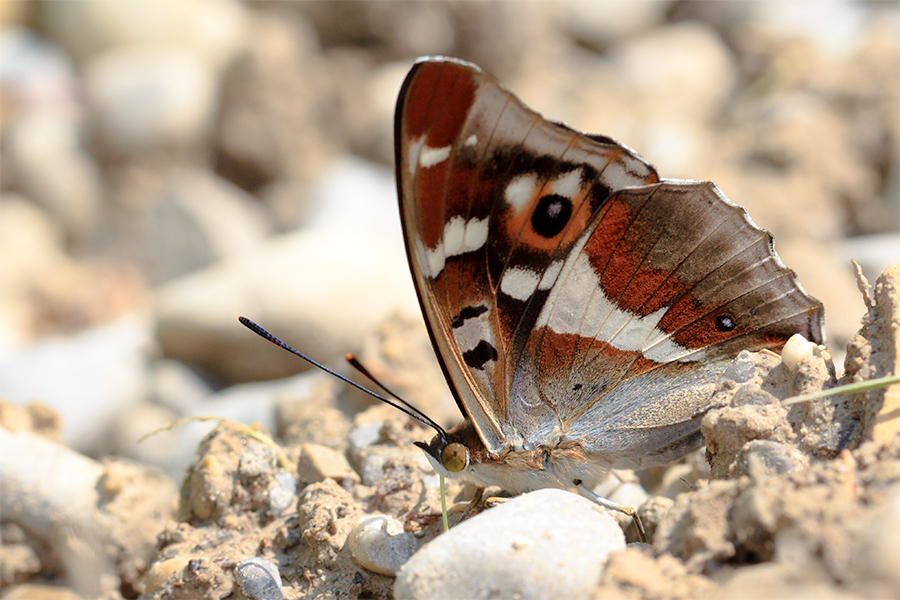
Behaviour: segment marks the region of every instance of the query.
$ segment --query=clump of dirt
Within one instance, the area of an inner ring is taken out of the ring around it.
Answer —
[[[216,598],[237,590],[234,569],[244,559],[257,556],[269,559],[279,568],[286,597],[313,597],[339,595],[350,597],[391,598],[394,578],[365,570],[349,554],[348,534],[364,514],[386,513],[404,521],[420,543],[437,535],[439,505],[436,481],[421,453],[410,441],[425,438],[426,432],[393,409],[375,407],[358,415],[355,423],[329,424],[328,429],[352,429],[347,454],[309,441],[300,428],[292,428],[295,443],[284,450],[288,463],[280,464],[275,449],[254,437],[246,427],[224,423],[212,431],[203,441],[185,479],[177,521],[171,523],[160,537],[158,553],[145,581],[147,598]],[[331,420],[340,420],[339,412],[325,411]],[[371,435],[367,445],[358,438]]]

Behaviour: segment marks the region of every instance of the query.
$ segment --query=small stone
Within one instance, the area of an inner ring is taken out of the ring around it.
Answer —
[[[734,476],[748,474],[756,480],[767,475],[776,474],[782,474],[794,471],[808,465],[809,459],[793,446],[768,440],[751,440],[744,445],[739,455],[737,465],[743,468],[736,468]]]
[[[249,447],[245,453],[241,456],[238,467],[239,473],[242,478],[254,478],[274,473],[277,457],[274,449],[263,444],[254,444]]]
[[[217,103],[217,81],[213,70],[198,55],[180,47],[161,44],[148,44],[113,48],[91,58],[84,66],[84,81],[94,123],[103,141],[113,151],[129,154],[136,154],[163,147],[189,147],[200,142],[211,132]]]
[[[624,536],[613,516],[585,498],[562,490],[544,489],[517,497],[461,523],[423,547],[399,571],[394,589],[397,600],[433,598],[478,598],[493,597],[516,598],[523,600],[549,598],[584,598],[589,596],[601,574],[609,553],[625,548]]]
[[[608,499],[618,504],[629,507],[636,508],[642,505],[650,496],[638,482],[624,482],[613,491],[608,497]]]
[[[248,7],[237,0],[181,0],[177,1],[137,0],[124,4],[108,0],[85,0],[77,2],[59,2],[40,10],[40,28],[65,47],[71,57],[80,62],[101,51],[114,47],[150,42],[166,42],[190,49],[218,69],[227,64],[244,45]]]
[[[141,315],[131,315],[106,325],[97,326],[68,337],[50,338],[0,358],[0,396],[19,403],[26,403],[37,397],[60,413],[65,423],[63,441],[74,448],[87,453],[106,441],[100,433],[116,422],[116,416],[136,403],[146,394],[148,375],[146,355],[151,346],[152,324]]]
[[[633,109],[643,113],[654,120],[675,117],[677,123],[706,122],[722,105],[732,91],[737,75],[734,58],[724,41],[707,24],[684,22],[648,30],[641,35],[630,38],[610,52],[613,64],[626,79],[628,86],[634,89],[641,101],[641,106]],[[654,67],[663,63],[667,64],[664,72]]]
[[[214,455],[207,455],[195,466],[189,477],[189,503],[191,511],[195,517],[202,521],[216,516],[220,512],[221,505],[228,501],[221,496],[219,490],[228,488],[222,484],[227,482],[228,477],[220,461]]]
[[[103,187],[99,167],[91,156],[79,143],[79,129],[82,125],[68,116],[37,113],[20,117],[10,125],[5,133],[5,155],[17,189],[38,203],[58,220],[72,239],[85,245],[92,240],[100,224],[103,199]]]
[[[415,535],[405,531],[402,523],[391,515],[369,515],[362,518],[351,530],[348,540],[350,552],[356,562],[365,568],[384,575],[395,576],[397,572],[409,559],[415,551],[417,545]]]
[[[589,0],[578,0],[565,3],[564,10],[565,23],[575,38],[598,48],[606,47],[617,40],[650,28],[664,21],[666,13],[670,8],[669,2],[659,0],[619,3],[596,2]]]
[[[294,503],[296,497],[297,485],[297,479],[292,475],[283,469],[279,469],[274,478],[274,484],[269,491],[269,514],[276,516],[281,514]]]
[[[379,442],[382,423],[378,422],[373,422],[356,427],[350,431],[348,438],[349,442],[349,451],[352,456],[360,456],[363,450]]]
[[[235,566],[234,573],[235,581],[244,600],[283,600],[284,596],[282,589],[281,577],[276,565],[267,559],[256,557],[243,560]]]
[[[668,512],[674,504],[674,500],[663,496],[654,496],[640,506],[638,510],[638,514],[642,521],[648,541],[652,543],[654,536],[659,525],[665,518]]]
[[[17,586],[4,593],[4,600],[83,600],[84,596],[68,588],[45,584],[35,584],[29,583],[23,585]]]
[[[784,346],[781,353],[782,361],[787,368],[791,371],[795,371],[801,362],[812,357],[814,353],[814,345],[799,333],[791,336]]]
[[[386,468],[390,464],[397,465],[418,466],[424,471],[430,471],[431,469],[424,454],[420,449],[410,446],[401,447],[378,445],[365,449],[361,454],[359,461],[359,472],[364,485],[376,485],[384,479]]]
[[[368,223],[347,221],[346,227],[322,227],[301,230],[271,239],[239,255],[232,254],[213,266],[162,285],[157,296],[157,337],[166,356],[204,369],[228,383],[284,377],[308,368],[295,357],[266,343],[236,324],[236,315],[245,314],[297,348],[325,364],[343,359],[347,352],[358,352],[365,337],[378,328],[388,316],[398,311],[421,318],[401,241],[399,222],[391,223],[396,211],[396,190],[389,211],[383,198],[377,202],[391,217],[374,218]],[[372,187],[359,192],[370,198]],[[374,192],[386,196],[386,189],[380,188]],[[299,277],[285,276],[291,273],[301,273]],[[396,229],[396,237],[388,233]],[[342,273],[338,281],[334,273]]]
[[[738,383],[745,383],[753,378],[756,372],[756,365],[752,358],[751,354],[747,351],[743,349],[726,369],[720,379],[726,379]]]
[[[189,561],[193,558],[186,555],[180,555],[173,558],[155,561],[147,571],[143,579],[146,593],[150,594],[163,589],[174,579],[187,569]]]
[[[346,479],[356,483],[360,482],[360,477],[352,468],[344,455],[330,448],[314,444],[302,444],[300,457],[298,463],[298,476],[301,482],[305,484],[320,482],[327,478],[331,478],[340,483]]]
[[[265,238],[269,230],[269,225],[256,200],[244,191],[211,171],[197,168],[176,168],[167,173],[161,188],[148,199],[152,206],[143,223],[143,243],[151,279],[156,283],[164,282],[216,262],[229,255],[247,252]]]

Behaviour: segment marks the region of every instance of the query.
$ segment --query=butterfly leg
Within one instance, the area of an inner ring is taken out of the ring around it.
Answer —
[[[471,501],[462,512],[462,516],[455,522],[459,523],[465,520],[470,516],[471,516],[476,509],[483,496],[485,488],[483,487],[478,487],[475,492]]]
[[[579,479],[572,483],[574,483],[579,493],[603,507],[623,513],[631,517],[635,525],[640,543],[646,543],[646,533],[642,521],[634,508],[618,504],[611,501],[600,496],[585,486]]]

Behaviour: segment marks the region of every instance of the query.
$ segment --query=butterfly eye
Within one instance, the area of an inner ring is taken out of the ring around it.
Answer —
[[[441,453],[441,458],[442,464],[449,472],[456,473],[462,471],[468,464],[468,450],[463,444],[456,442],[445,445]]]

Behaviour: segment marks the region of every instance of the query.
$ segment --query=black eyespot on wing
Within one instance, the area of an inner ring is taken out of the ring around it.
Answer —
[[[572,212],[572,202],[568,198],[555,194],[548,194],[539,201],[532,215],[531,221],[533,230],[544,238],[553,238],[562,231],[570,219]]]
[[[580,383],[577,383],[572,387],[572,391],[578,391],[584,386]]]
[[[481,340],[474,348],[463,353],[463,361],[471,368],[481,370],[487,362],[497,359],[498,354],[495,348],[485,340]]]
[[[736,323],[734,321],[730,316],[726,315],[721,315],[715,318],[715,322],[716,326],[720,331],[725,332],[732,331],[736,327]]]
[[[469,306],[462,309],[457,316],[453,318],[450,325],[454,328],[458,328],[462,326],[467,319],[476,318],[489,310],[485,304],[475,306]]]

